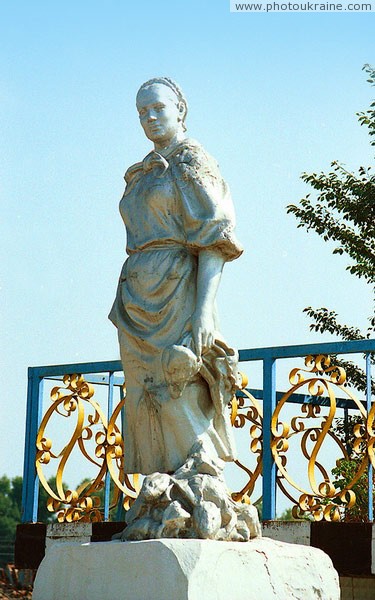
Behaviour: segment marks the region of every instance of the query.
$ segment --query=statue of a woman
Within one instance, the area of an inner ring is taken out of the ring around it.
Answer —
[[[130,167],[125,176],[126,188],[120,204],[120,211],[126,227],[128,257],[121,272],[117,295],[109,317],[117,327],[126,382],[125,431],[125,472],[131,473],[173,472],[183,464],[195,442],[201,441],[209,453],[213,453],[223,460],[233,460],[234,450],[230,431],[223,414],[223,407],[230,401],[235,381],[235,354],[223,341],[219,333],[215,307],[215,299],[224,263],[238,257],[243,251],[233,235],[234,215],[229,190],[221,176],[216,163],[198,143],[185,136],[187,103],[178,85],[168,78],[156,78],[144,83],[138,91],[136,102],[140,120],[146,135],[154,144],[154,148],[143,161]]]
[[[231,515],[235,513],[221,477],[223,462],[234,460],[235,452],[229,420],[225,412],[238,383],[235,351],[227,346],[219,332],[215,304],[215,299],[224,263],[239,257],[243,250],[234,237],[234,215],[230,194],[216,163],[197,142],[186,137],[187,102],[179,86],[167,77],[148,80],[139,89],[136,100],[140,121],[146,135],[155,147],[142,161],[131,166],[125,174],[126,188],[120,203],[120,211],[126,227],[128,257],[121,272],[115,301],[109,317],[117,327],[126,386],[124,433],[126,473],[156,474],[146,478],[139,498],[127,515],[128,528],[124,532],[123,539],[141,539],[149,537],[180,537],[189,530],[188,536],[221,539],[248,539],[250,535],[243,516],[241,528],[228,536],[228,531],[235,531]]]

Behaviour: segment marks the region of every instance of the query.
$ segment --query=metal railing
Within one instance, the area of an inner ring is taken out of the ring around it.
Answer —
[[[367,482],[373,482],[375,431],[375,405],[372,401],[371,384],[371,356],[375,351],[375,340],[351,341],[239,350],[240,363],[262,361],[263,390],[244,389],[231,404],[232,425],[239,430],[249,424],[250,455],[255,462],[255,468],[236,461],[249,480],[232,496],[238,499],[250,498],[261,479],[263,519],[276,519],[276,490],[280,489],[294,505],[296,514],[311,514],[315,519],[339,520],[357,501],[355,489],[367,476]],[[123,442],[121,434],[121,424],[124,401],[121,361],[104,361],[29,368],[23,484],[23,522],[35,522],[38,518],[39,479],[49,494],[49,511],[58,513],[59,520],[108,520],[111,511],[111,518],[120,518],[121,512],[137,494],[139,484],[136,476],[132,479],[122,474]],[[97,475],[78,490],[65,490],[63,482],[63,471],[75,445],[97,470]],[[347,384],[344,369],[331,363],[328,355],[350,355],[364,355],[366,387],[366,395],[360,400]],[[342,460],[352,460],[353,476],[346,486],[340,487],[318,458],[326,442],[335,443]],[[56,415],[77,418],[72,435],[59,453],[54,452],[52,440],[46,434],[50,421]],[[344,421],[350,411],[357,415],[357,421],[352,431],[354,459],[348,453],[343,442],[334,434],[334,419],[338,417],[337,409],[344,410]],[[298,482],[291,474],[290,447],[299,436],[301,440],[301,456],[307,460],[307,482]],[[289,387],[284,393],[276,390],[276,367],[283,359],[306,359],[303,366],[300,360],[290,373]],[[54,461],[58,462],[55,489],[45,478],[43,468]],[[58,384],[50,391],[51,404],[43,414],[44,385],[51,381]],[[368,485],[367,519],[373,521],[373,502],[372,485]],[[298,404],[302,412],[286,421],[283,411]],[[94,398],[96,386],[105,386],[106,399],[100,403]],[[87,445],[94,443],[94,458],[90,456]],[[119,394],[119,402],[115,403],[115,392]]]

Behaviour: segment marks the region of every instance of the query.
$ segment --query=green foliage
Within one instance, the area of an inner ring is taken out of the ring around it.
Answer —
[[[365,112],[358,113],[358,117],[360,124],[368,127],[370,136],[374,136],[374,139],[370,140],[371,145],[375,146],[375,100],[370,104],[370,108]],[[374,86],[375,84],[375,70],[367,64],[362,68],[367,72],[368,76],[367,82]]]
[[[363,421],[361,415],[348,415],[346,419],[342,418],[335,419],[335,424],[333,430],[335,436],[344,444],[349,459],[353,459],[358,458],[358,451],[361,455],[366,450],[364,441],[362,442],[354,453],[354,443],[355,439],[354,430],[355,426],[363,426]]]
[[[0,565],[5,564],[13,559],[13,552],[12,550],[15,536],[16,526],[20,521],[21,511],[22,477],[16,477],[11,480],[5,475],[0,478],[0,538],[1,544]]]
[[[349,487],[356,494],[356,502],[354,507],[343,509],[343,521],[349,521],[364,522],[368,521],[368,478],[367,469],[353,486],[350,485],[357,473],[363,460],[366,451],[365,444],[361,444],[354,452],[354,428],[362,424],[362,418],[358,415],[349,415],[347,419],[338,419],[335,421],[334,432],[337,437],[345,445],[348,457],[337,462],[336,468],[332,468],[333,482],[337,490],[343,490]]]
[[[349,259],[347,270],[352,274],[363,279],[373,287],[375,283],[375,177],[370,167],[360,167],[356,173],[352,173],[336,160],[331,163],[332,170],[327,174],[323,173],[303,174],[301,178],[319,194],[313,199],[309,194],[296,205],[288,205],[287,212],[294,215],[298,221],[298,227],[308,231],[313,230],[325,240],[335,242],[334,254],[346,255]],[[337,319],[337,313],[324,307],[316,309],[309,307],[304,310],[312,320],[310,329],[322,333],[329,332],[345,340],[362,339],[370,338],[375,332],[375,314],[369,315],[369,325],[366,332],[361,332],[359,328],[340,324]],[[368,110],[357,115],[360,123],[368,128],[369,136],[375,136],[375,100]],[[368,75],[368,82],[375,87],[375,69],[365,64],[364,69]],[[361,374],[357,374],[355,384],[361,380]],[[375,138],[372,137],[370,143],[375,147]]]
[[[356,499],[355,505],[351,508],[344,508],[343,515],[344,522],[368,522],[368,476],[367,469],[350,489],[355,493]],[[334,484],[337,489],[343,490],[349,486],[353,480],[358,470],[361,460],[360,458],[354,457],[348,459],[343,459],[338,462],[336,467],[331,470],[334,477]],[[372,490],[374,486],[375,479],[373,479]],[[374,501],[375,499],[375,494],[373,493]]]
[[[48,492],[44,489],[42,485],[39,485],[38,510],[38,522],[49,523],[56,521],[56,515],[47,510],[47,502],[49,498]],[[48,481],[49,484],[52,488],[56,478],[52,476]]]
[[[312,519],[310,515],[304,515],[298,518],[294,517],[293,514],[293,507],[289,507],[284,510],[277,518],[277,520],[286,521],[311,521]]]
[[[333,161],[330,166],[334,169],[327,174],[303,174],[301,178],[319,193],[317,200],[312,200],[309,195],[300,201],[300,206],[289,206],[288,211],[296,216],[299,221],[298,227],[304,227],[308,230],[313,229],[327,241],[332,240],[339,244],[333,249],[333,254],[347,254],[352,261],[347,268],[349,272],[374,284],[375,280],[375,177],[371,172],[371,167],[366,168],[360,167],[357,174],[350,173],[339,162]]]
[[[22,477],[17,477],[11,480],[5,475],[0,478],[0,536],[1,540],[6,541],[13,539],[15,532],[16,524],[20,522],[21,512],[21,505],[19,495],[20,487],[22,487]]]
[[[262,521],[263,515],[263,507],[262,498],[260,498],[256,503],[255,501],[254,505],[257,509],[258,513],[258,518],[259,516],[260,521]]]
[[[309,194],[296,205],[288,205],[287,212],[294,215],[298,222],[298,227],[314,231],[326,241],[334,242],[333,254],[345,255],[348,259],[347,271],[370,285],[374,295],[375,275],[375,177],[371,167],[361,167],[355,172],[351,172],[338,162],[333,160],[329,173],[302,174],[302,180],[313,188],[316,194],[312,198]],[[363,332],[358,327],[340,324],[336,311],[324,307],[318,308],[308,307],[303,310],[311,320],[310,329],[320,333],[330,333],[344,340],[359,340],[373,337],[375,330],[375,313],[369,314],[367,331]],[[333,430],[346,446],[349,459],[341,460],[332,471],[336,489],[344,490],[352,481],[358,469],[363,457],[353,452],[353,428],[360,417],[349,417],[349,421],[338,420]],[[344,509],[344,520],[367,521],[368,476],[366,471],[352,488],[356,495],[356,506],[350,509]],[[345,368],[347,375],[347,381],[359,391],[366,392],[366,382],[365,373],[353,363],[335,358],[335,364]],[[375,101],[372,101],[368,110],[357,114],[360,125],[367,127],[370,138],[370,145],[375,147]],[[368,64],[362,67],[367,74],[370,85],[375,87],[375,69]],[[372,392],[375,393],[375,382],[372,382]]]
[[[278,518],[278,520],[286,521],[290,521],[295,520],[292,513],[292,507],[285,509]]]
[[[351,508],[347,505],[343,504],[339,497],[323,499],[322,504],[335,504],[341,507],[341,520],[347,522],[368,522],[368,474],[367,467],[353,486],[352,483],[363,463],[366,451],[365,441],[355,447],[354,451],[354,442],[357,438],[354,434],[354,428],[357,426],[363,427],[363,421],[361,416],[357,415],[353,415],[345,419],[336,419],[333,432],[338,439],[343,443],[346,448],[347,456],[337,461],[336,466],[331,471],[333,476],[332,482],[338,492],[350,489],[355,495],[355,505]],[[371,488],[375,502],[375,473]]]
[[[21,523],[22,499],[22,477],[18,476],[11,479],[4,474],[0,479],[0,540],[2,549],[7,548],[7,551],[0,554],[0,563],[3,564],[12,560],[12,551],[10,550],[14,543],[17,524]],[[38,521],[46,523],[54,521],[57,518],[47,510],[47,504],[48,494],[41,485],[39,490],[38,511]],[[51,478],[49,482],[51,485],[55,478]]]

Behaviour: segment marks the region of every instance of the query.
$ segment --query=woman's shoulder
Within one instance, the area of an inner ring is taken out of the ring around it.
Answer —
[[[124,175],[124,179],[126,183],[126,184],[130,184],[134,178],[138,175],[138,176],[142,173],[143,167],[143,160],[142,162],[138,162],[130,166],[126,171]]]
[[[201,144],[197,141],[191,138],[186,138],[176,146],[170,156],[172,158],[176,161],[183,162],[187,163],[198,160],[207,159],[209,158],[213,160],[208,153]]]
[[[217,162],[205,149],[199,142],[191,138],[186,138],[174,147],[172,152],[165,156],[167,162],[178,168],[184,175],[184,179],[193,177],[198,178],[203,175],[210,175],[216,178],[221,178]],[[135,163],[128,168],[124,176],[125,181],[128,187],[133,187],[133,185],[142,175],[144,171],[145,162],[156,153],[152,151],[140,162]]]
[[[219,171],[218,165],[216,161],[205,149],[199,142],[191,138],[187,138],[180,143],[174,150],[169,159],[184,172],[191,175],[196,174],[196,175],[209,174],[217,177],[221,177]]]

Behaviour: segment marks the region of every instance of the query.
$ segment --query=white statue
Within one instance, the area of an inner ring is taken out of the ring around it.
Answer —
[[[170,537],[172,529],[176,536],[230,538],[222,533],[232,519],[226,517],[225,528],[217,514],[215,526],[207,526],[211,533],[204,537],[204,503],[209,502],[192,491],[199,476],[215,478],[213,497],[218,497],[217,482],[225,488],[221,474],[224,462],[235,459],[235,449],[226,409],[238,384],[236,352],[227,346],[219,332],[215,304],[215,299],[224,263],[239,257],[243,250],[233,235],[234,215],[230,194],[216,163],[197,142],[186,137],[187,102],[178,85],[167,77],[148,80],[138,91],[136,102],[142,127],[155,148],[142,161],[130,167],[125,174],[126,188],[120,203],[120,211],[126,227],[128,257],[121,272],[115,301],[109,317],[117,328],[126,384],[124,436],[125,446],[125,472],[148,475],[139,499],[128,514],[124,538]],[[230,539],[247,539],[251,536],[234,533]],[[167,517],[178,514],[178,526]],[[185,502],[177,497],[185,488]],[[160,493],[160,472],[165,475]],[[218,505],[226,500],[214,500]]]

